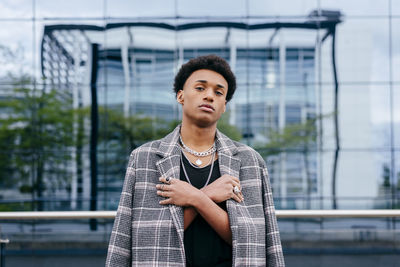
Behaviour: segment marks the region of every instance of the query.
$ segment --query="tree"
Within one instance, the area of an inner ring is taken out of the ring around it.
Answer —
[[[221,117],[219,121],[218,122],[217,127],[220,131],[233,140],[238,141],[242,138],[242,135],[238,128],[236,126],[229,124],[229,116],[230,116],[229,112],[225,112]]]
[[[126,164],[127,157],[132,150],[149,141],[159,139],[171,132],[180,122],[180,120],[166,121],[159,118],[147,116],[140,114],[135,114],[128,117],[125,117],[122,111],[111,110],[100,106],[99,111],[100,122],[98,143],[100,150],[105,149],[112,151],[119,156],[108,158],[107,162],[101,163],[110,165],[119,164],[119,172],[123,172]],[[228,122],[228,115],[222,117],[218,124],[218,128],[224,133],[234,140],[239,140],[242,136],[235,126],[230,125]],[[83,112],[88,114],[88,110]]]
[[[310,198],[312,190],[312,182],[310,177],[309,164],[308,160],[310,149],[316,146],[317,131],[316,130],[316,122],[318,118],[310,119],[303,123],[292,124],[288,125],[282,130],[272,130],[267,135],[269,142],[265,144],[258,144],[255,148],[264,158],[267,157],[278,155],[283,152],[292,151],[303,153],[303,157],[305,169],[307,185],[306,192],[308,198],[307,203],[309,209],[311,207]]]
[[[383,170],[382,178],[383,176],[383,181],[382,185],[383,187],[386,191],[390,191],[391,186],[390,177],[390,169],[388,165],[386,164],[385,164],[381,167],[383,168],[382,172]]]
[[[1,99],[0,105],[3,115],[0,119],[0,140],[2,150],[8,154],[2,154],[2,159],[7,158],[0,163],[0,173],[2,177],[2,184],[9,186],[17,186],[22,193],[31,193],[33,199],[38,199],[38,206],[32,201],[32,209],[43,210],[42,196],[45,191],[54,192],[59,188],[63,188],[68,183],[70,171],[67,166],[71,156],[67,150],[73,146],[72,127],[73,112],[69,94],[54,90],[47,91],[43,90],[35,90],[29,87],[32,81],[29,77],[23,77],[18,79],[14,79],[12,83],[13,87],[8,96]]]
[[[260,154],[265,157],[278,154],[284,151],[292,150],[299,151],[308,151],[311,146],[315,145],[316,141],[317,134],[316,127],[316,119],[308,119],[305,123],[291,124],[286,126],[282,131],[276,130],[271,130],[267,135],[268,143],[264,144],[260,144],[256,145],[256,149],[260,151]]]
[[[0,186],[4,188],[19,188],[20,193],[29,193],[32,197],[32,210],[43,210],[43,197],[53,195],[59,190],[63,190],[67,193],[71,193],[71,178],[74,171],[78,181],[82,181],[84,164],[85,152],[90,140],[90,107],[81,107],[73,110],[71,93],[54,89],[46,90],[31,89],[32,79],[26,75],[19,78],[12,78],[12,87],[0,101],[0,108],[2,115],[0,119]],[[161,138],[173,130],[181,122],[176,120],[168,122],[158,118],[137,114],[127,117],[120,111],[106,107],[99,106],[99,133],[97,142],[99,167],[106,169],[100,174],[106,174],[102,181],[106,184],[108,180],[123,178],[128,157],[131,151],[146,142]],[[228,123],[228,115],[224,115],[218,125],[219,129],[233,139],[239,140],[241,136],[239,131]]]

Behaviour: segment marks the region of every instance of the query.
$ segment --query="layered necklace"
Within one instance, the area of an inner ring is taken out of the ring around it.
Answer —
[[[211,165],[209,173],[206,181],[203,187],[207,186],[210,180],[213,169],[216,149],[215,144],[215,143],[207,150],[202,152],[198,152],[191,149],[187,146],[184,143],[180,135],[180,140],[183,149],[182,151],[181,162],[185,177],[187,181],[191,184],[193,184],[192,183],[188,175],[184,165],[183,158],[183,157],[187,157],[186,156],[183,150],[185,150],[189,153],[198,157],[195,163],[197,166],[193,165],[190,160],[186,158],[191,165],[196,168],[200,168],[199,166],[203,163],[200,159],[200,157],[205,157],[212,154],[211,161]]]
[[[215,153],[216,149],[215,142],[213,144],[210,148],[205,151],[201,152],[198,152],[193,150],[187,146],[185,144],[183,141],[181,136],[179,136],[183,149],[187,152],[197,157],[195,164],[198,166],[202,165],[203,161],[199,158],[204,157],[205,157]]]
[[[215,153],[214,153],[211,160],[212,162],[211,164],[209,173],[207,179],[205,183],[202,187],[203,188],[208,185],[209,182],[211,177],[214,165]],[[188,175],[183,161],[183,157],[186,157],[183,151],[182,150],[181,162],[184,173],[186,179],[189,183],[189,184],[193,185]],[[191,164],[189,159],[186,158],[193,167],[197,167]],[[198,166],[197,168],[199,168]]]

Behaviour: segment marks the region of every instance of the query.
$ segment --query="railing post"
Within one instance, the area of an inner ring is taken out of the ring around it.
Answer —
[[[0,267],[5,267],[5,258],[4,253],[5,245],[10,242],[9,241],[8,239],[0,239]]]

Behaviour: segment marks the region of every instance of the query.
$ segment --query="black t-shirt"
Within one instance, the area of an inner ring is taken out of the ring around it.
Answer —
[[[225,267],[232,266],[232,247],[222,239],[208,223],[198,214],[194,220],[184,232],[184,243],[187,265],[190,267],[204,266],[211,267],[209,266]],[[199,189],[202,188],[207,180],[210,171],[211,165],[201,168],[196,168],[191,165],[184,155],[182,155],[184,166],[192,185]],[[221,176],[220,174],[218,160],[215,160],[209,184],[211,183]],[[187,181],[181,165],[180,176],[181,180]],[[226,211],[226,202],[224,201],[218,205]]]

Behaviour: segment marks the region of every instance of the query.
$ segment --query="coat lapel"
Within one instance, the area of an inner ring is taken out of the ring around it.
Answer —
[[[237,152],[237,148],[230,138],[227,137],[218,130],[217,129],[216,138],[216,143],[218,154],[220,169],[221,175],[227,174],[235,177],[239,178],[240,164],[240,159],[236,156]]]
[[[235,144],[227,137],[217,130],[217,138],[216,142],[217,146],[219,162],[220,170],[221,175],[227,174],[236,177],[240,179],[239,175],[240,171],[240,158],[236,156],[237,152],[237,148]],[[236,256],[238,235],[237,226],[237,219],[238,213],[236,207],[240,204],[231,199],[226,201],[227,209],[232,235],[232,257],[233,266],[236,266]]]
[[[178,142],[179,135],[180,131],[180,125],[178,125],[173,132],[168,135],[162,139],[161,143],[157,152],[162,158],[158,161],[156,163],[157,168],[162,177],[172,177],[178,179],[180,178],[180,148]],[[184,215],[183,208],[179,206],[173,205],[168,205],[172,219],[178,234],[180,242],[181,247],[184,247],[183,241],[184,223]]]

